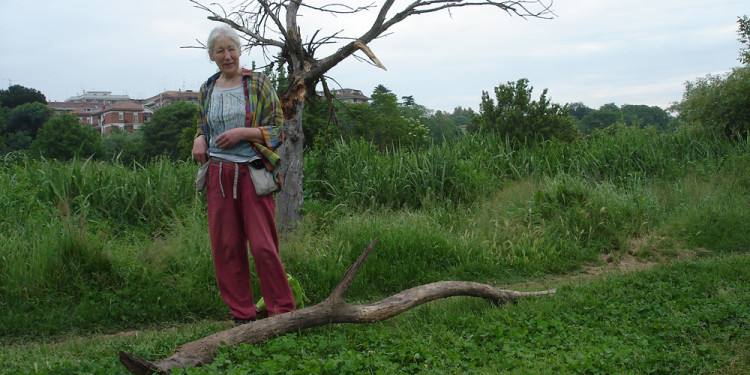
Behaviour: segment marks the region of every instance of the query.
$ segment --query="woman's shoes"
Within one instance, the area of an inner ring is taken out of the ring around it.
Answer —
[[[237,326],[245,324],[252,322],[256,320],[256,318],[250,318],[244,319],[233,317],[235,326]]]

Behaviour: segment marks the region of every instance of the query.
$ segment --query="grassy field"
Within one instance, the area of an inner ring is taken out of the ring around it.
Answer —
[[[321,327],[274,339],[264,345],[223,348],[212,365],[185,371],[190,374],[365,373],[665,373],[750,373],[750,307],[748,246],[750,236],[750,144],[731,142],[690,127],[670,134],[615,126],[573,145],[549,143],[514,149],[500,139],[468,137],[424,150],[376,152],[365,143],[337,144],[322,154],[312,153],[306,158],[305,215],[296,232],[282,243],[282,257],[287,268],[301,283],[312,305],[326,298],[351,263],[375,236],[380,242],[346,296],[351,303],[371,302],[413,286],[441,280],[470,280],[521,290],[558,288],[558,295],[499,307],[465,297],[432,302],[384,322],[364,325],[337,325]],[[231,326],[227,310],[218,294],[211,264],[203,196],[190,190],[195,164],[158,161],[135,167],[90,161],[59,162],[8,157],[0,162],[0,373],[93,374],[126,373],[116,358],[120,348],[153,360],[169,356],[176,346]]]

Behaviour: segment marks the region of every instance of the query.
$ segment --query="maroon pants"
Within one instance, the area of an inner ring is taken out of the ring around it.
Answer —
[[[210,241],[219,290],[224,300],[230,308],[232,316],[242,319],[254,318],[257,312],[252,293],[247,244],[255,263],[261,290],[269,316],[291,311],[295,309],[294,299],[279,255],[277,234],[274,217],[275,205],[272,195],[260,197],[256,194],[247,165],[228,162],[211,162],[208,173],[207,186],[207,200]]]

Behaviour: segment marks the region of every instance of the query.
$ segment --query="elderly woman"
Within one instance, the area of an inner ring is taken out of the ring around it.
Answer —
[[[192,149],[193,157],[200,163],[209,162],[206,187],[210,241],[219,290],[237,324],[256,320],[258,312],[252,295],[248,253],[248,245],[254,261],[268,317],[295,310],[294,299],[279,255],[277,234],[274,217],[275,205],[272,194],[260,196],[255,191],[250,168],[273,170],[278,166],[279,158],[275,151],[282,142],[281,132],[282,114],[279,100],[268,78],[262,74],[242,69],[239,62],[241,48],[239,36],[229,26],[219,26],[210,33],[207,44],[210,60],[216,63],[219,72],[210,77],[201,87],[200,94],[201,115],[198,120],[199,130]]]

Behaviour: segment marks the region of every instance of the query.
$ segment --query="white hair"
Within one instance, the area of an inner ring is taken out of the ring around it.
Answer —
[[[241,44],[240,39],[238,35],[232,28],[227,25],[222,25],[214,28],[209,35],[208,39],[206,44],[210,60],[213,61],[213,49],[217,40],[222,37],[226,37],[232,40],[235,45],[240,52],[241,50]]]

